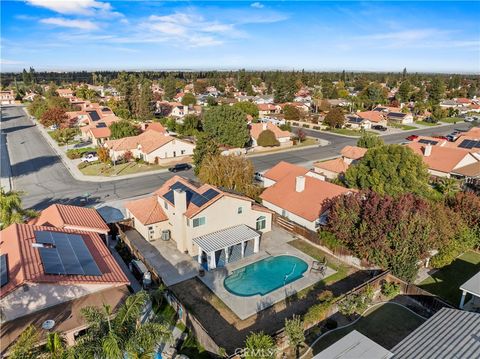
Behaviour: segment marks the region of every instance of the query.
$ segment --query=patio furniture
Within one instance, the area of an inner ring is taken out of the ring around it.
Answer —
[[[311,273],[312,271],[322,273],[320,274],[325,275],[327,264],[327,260],[324,256],[323,259],[320,261],[313,261],[310,270]]]

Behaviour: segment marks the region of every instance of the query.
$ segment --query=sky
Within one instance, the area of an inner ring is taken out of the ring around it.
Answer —
[[[401,71],[405,66],[409,72],[437,72],[480,73],[480,2],[405,2],[289,1],[112,1],[90,0],[39,0],[7,1],[1,0],[1,71],[18,71],[31,66],[38,71],[101,70],[246,69],[381,71]]]

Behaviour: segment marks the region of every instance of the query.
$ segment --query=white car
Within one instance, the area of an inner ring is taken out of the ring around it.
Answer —
[[[82,162],[93,162],[98,161],[98,156],[91,154],[90,154],[86,155],[86,156],[82,158]]]

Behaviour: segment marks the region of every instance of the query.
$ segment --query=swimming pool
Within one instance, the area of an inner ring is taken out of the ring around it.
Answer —
[[[225,288],[231,293],[240,296],[253,296],[258,294],[262,296],[270,292],[296,280],[302,277],[308,266],[306,262],[299,258],[287,255],[281,255],[264,259],[233,271],[232,274],[225,278],[224,283]]]

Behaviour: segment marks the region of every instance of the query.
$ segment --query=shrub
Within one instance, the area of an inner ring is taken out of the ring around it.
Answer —
[[[275,135],[272,131],[267,129],[261,132],[258,138],[257,143],[259,146],[268,147],[279,146],[279,143],[275,136]]]
[[[325,290],[318,294],[317,299],[323,302],[330,302],[332,301],[334,297],[332,292],[328,290]]]
[[[331,302],[330,301],[327,301],[311,306],[305,315],[303,319],[306,324],[314,324],[319,322],[325,319],[328,313],[331,306]]]
[[[474,247],[478,240],[478,238],[475,230],[471,228],[465,226],[459,230],[459,231],[450,242],[446,245],[440,248],[439,252],[431,259],[430,264],[433,268],[440,268],[450,264],[456,258],[463,253],[470,249]]]
[[[319,130],[322,129],[318,126],[313,126],[312,128],[315,130]]]
[[[68,158],[71,159],[77,159],[82,157],[84,153],[88,152],[92,152],[96,150],[95,149],[91,147],[84,147],[86,148],[76,149],[69,149],[66,153]]]
[[[392,298],[399,294],[400,292],[400,287],[398,283],[390,282],[386,281],[382,283],[381,291],[382,295],[383,295],[388,298]]]
[[[310,128],[310,125],[306,124],[303,124],[302,127],[305,128]]]
[[[123,154],[123,159],[127,162],[131,161],[133,158],[133,153],[129,150],[127,151]],[[157,161],[157,158],[156,159]]]
[[[324,230],[322,230],[318,233],[321,243],[331,250],[335,252],[336,251],[343,248],[342,242],[338,240],[336,236],[332,233]]]

